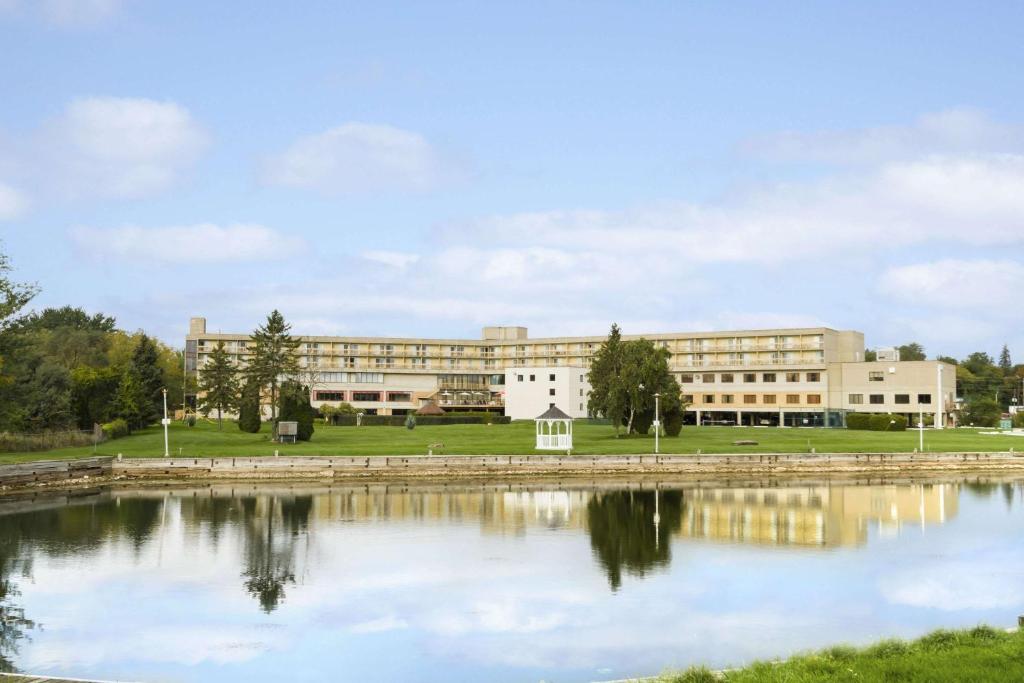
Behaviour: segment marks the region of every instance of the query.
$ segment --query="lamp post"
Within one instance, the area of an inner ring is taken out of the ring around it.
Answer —
[[[660,393],[654,393],[655,403],[655,418],[653,422],[653,425],[655,429],[655,443],[654,454],[659,454],[660,421],[659,416],[659,403]]]
[[[942,366],[940,362],[937,366],[937,385],[938,391],[937,400],[938,410],[936,414],[934,429],[943,429],[943,411],[944,407],[943,403],[942,384]]]
[[[919,452],[923,453],[923,436],[924,430],[923,411],[923,407],[920,407],[919,410]]]
[[[169,442],[168,431],[170,420],[168,417],[167,406],[167,388],[162,388],[163,402],[163,410],[164,416],[161,422],[164,430],[165,457],[169,457]]]

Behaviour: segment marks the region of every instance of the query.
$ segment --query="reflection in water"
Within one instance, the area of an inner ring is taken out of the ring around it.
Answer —
[[[587,662],[596,655],[578,653],[578,641],[593,642],[593,652],[617,651],[622,659],[659,647],[657,660],[630,659],[630,666],[659,671],[683,644],[671,634],[696,633],[707,642],[733,638],[749,620],[742,609],[765,600],[748,574],[752,554],[777,570],[763,619],[787,612],[786,623],[767,626],[795,633],[806,625],[801,648],[838,607],[806,611],[820,600],[853,599],[854,591],[884,591],[886,620],[896,605],[989,605],[988,585],[998,581],[1002,606],[1018,575],[976,572],[966,559],[944,566],[930,559],[950,552],[948,542],[916,532],[970,516],[970,504],[1003,511],[1021,496],[1021,484],[965,482],[867,485],[789,483],[762,487],[629,482],[561,488],[524,485],[372,485],[355,486],[220,485],[173,489],[122,489],[85,497],[22,503],[0,501],[0,669],[24,668],[26,653],[36,652],[35,667],[91,660],[81,653],[93,623],[113,623],[120,591],[132,591],[143,631],[181,615],[181,631],[155,631],[149,676],[125,676],[117,667],[120,647],[102,649],[94,668],[75,670],[90,678],[160,679],[166,640],[194,662],[217,664],[198,673],[162,677],[175,679],[282,680],[282,671],[221,675],[239,661],[299,661],[301,654],[325,658],[344,642],[380,644],[382,650],[362,654],[354,643],[340,658],[441,658],[435,670],[418,678],[492,679],[493,669],[450,671],[474,642],[473,657],[507,668],[506,679],[549,678],[566,651]],[[923,569],[978,577],[975,595],[953,592],[940,580],[912,573]],[[873,558],[884,578],[879,587],[856,581],[866,574],[845,567],[854,558]],[[77,599],[78,581],[87,582],[95,598],[88,610],[65,610],[65,600]],[[233,629],[242,623],[268,627],[271,612],[281,637]],[[845,583],[827,595],[800,592],[830,578]],[[643,641],[620,641],[622,628],[645,630]],[[766,545],[817,550],[812,553],[765,551]],[[916,561],[901,561],[897,550],[917,547]],[[523,658],[539,652],[535,670],[521,670]],[[1013,566],[1013,553],[994,557],[997,567]],[[671,563],[686,549],[685,575]],[[761,641],[739,636],[726,650]],[[183,595],[195,603],[179,615]],[[875,541],[905,535],[908,543]],[[63,641],[70,628],[83,639]],[[578,671],[565,679],[594,679]],[[673,624],[651,633],[651,623]],[[673,605],[652,623],[650,615]],[[685,612],[687,624],[671,621]],[[758,657],[782,653],[756,650]],[[52,590],[62,580],[70,589]],[[849,553],[816,552],[847,548]]]
[[[653,568],[667,565],[671,559],[670,534],[679,527],[683,508],[683,492],[671,491],[619,491],[594,494],[587,505],[587,520],[593,552],[607,574],[613,591],[621,586],[623,569],[636,576],[642,577]]]

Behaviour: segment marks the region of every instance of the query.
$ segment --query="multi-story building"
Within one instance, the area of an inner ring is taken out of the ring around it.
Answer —
[[[934,361],[865,361],[863,333],[814,328],[624,335],[624,339],[646,338],[670,352],[669,366],[679,381],[687,411],[687,423],[803,426],[842,425],[845,412],[901,412],[915,421],[921,411],[934,415],[938,424],[948,424],[954,404],[955,367]],[[585,373],[604,336],[529,338],[525,327],[484,327],[481,339],[443,339],[362,337],[301,336],[299,350],[302,380],[311,386],[313,405],[346,401],[367,414],[404,414],[432,400],[448,411],[504,411],[507,395],[517,391],[518,382],[508,383],[509,370],[571,367],[575,373]],[[221,340],[240,365],[246,364],[252,350],[248,334],[207,332],[205,318],[192,318],[186,342],[186,370],[199,373],[211,349]],[[575,405],[556,401],[563,410],[575,410]]]

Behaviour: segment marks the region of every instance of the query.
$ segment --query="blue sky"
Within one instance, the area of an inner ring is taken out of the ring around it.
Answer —
[[[129,0],[0,0],[0,235],[20,277],[43,286],[36,305],[76,304],[179,344],[190,315],[205,315],[213,330],[247,331],[276,306],[304,333],[476,336],[482,324],[525,324],[533,335],[603,334],[613,320],[632,332],[817,324],[864,330],[870,346],[920,341],[933,353],[997,352],[1004,342],[1024,358],[1018,299],[1024,288],[1024,123],[1019,70],[1024,54],[1018,32],[1024,13],[1020,3],[924,3],[772,3],[277,3]]]

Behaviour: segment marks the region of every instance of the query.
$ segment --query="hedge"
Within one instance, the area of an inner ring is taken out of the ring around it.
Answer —
[[[511,417],[486,413],[458,413],[440,416],[420,415],[415,416],[415,426],[467,424],[507,424],[511,422]],[[361,426],[390,426],[401,427],[406,426],[407,415],[363,415],[361,419]],[[332,415],[329,422],[335,426],[355,426],[357,422],[357,415]]]
[[[908,419],[902,415],[890,414],[849,413],[846,417],[846,425],[848,429],[859,430],[882,431],[905,431],[908,425]]]
[[[130,432],[128,423],[123,418],[118,418],[110,422],[102,425],[102,429],[104,437],[107,440],[119,438],[129,435]]]

